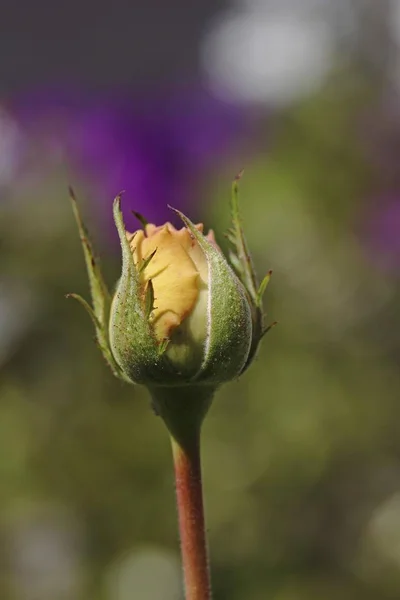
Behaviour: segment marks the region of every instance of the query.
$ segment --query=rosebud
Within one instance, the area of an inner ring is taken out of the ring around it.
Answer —
[[[212,233],[204,237],[201,224],[196,227],[182,214],[178,213],[186,227],[178,231],[168,223],[160,227],[149,225],[133,234],[126,234],[123,224],[119,198],[114,205],[115,218],[121,241],[123,257],[122,273],[112,303],[109,326],[110,348],[120,368],[131,381],[151,385],[175,385],[195,383],[204,383],[216,386],[239,375],[248,359],[252,336],[251,308],[244,288],[213,240]]]
[[[233,227],[227,237],[235,247],[227,260],[216,243],[212,230],[204,236],[202,224],[195,225],[182,213],[174,209],[185,225],[179,231],[169,223],[159,226],[149,224],[139,215],[143,228],[132,234],[126,232],[120,207],[121,197],[114,200],[114,217],[122,248],[122,273],[112,299],[109,294],[82,222],[73,196],[73,205],[82,240],[91,287],[93,308],[79,296],[74,295],[88,311],[95,325],[99,345],[114,374],[126,381],[147,385],[151,390],[182,386],[205,387],[212,390],[242,374],[254,357],[259,343],[264,334],[261,301],[270,273],[258,287],[241,226],[237,198],[237,179],[233,185],[232,207]]]

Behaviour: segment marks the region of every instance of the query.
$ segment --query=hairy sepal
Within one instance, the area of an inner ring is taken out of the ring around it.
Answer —
[[[72,298],[79,302],[88,313],[95,327],[97,344],[102,353],[105,360],[114,375],[119,378],[126,381],[126,378],[120,369],[114,358],[110,347],[108,333],[108,321],[110,312],[111,298],[107,286],[103,277],[100,265],[97,259],[85,225],[81,216],[76,198],[73,190],[70,187],[69,192],[74,216],[77,224],[81,242],[87,271],[89,280],[92,306],[83,298],[77,294],[71,293],[66,296]]]
[[[218,385],[231,380],[238,376],[246,363],[250,349],[252,337],[252,328],[251,311],[246,292],[243,286],[218,248],[206,238],[184,214],[174,209],[198,243],[207,258],[208,264],[208,312],[207,335],[201,367],[198,372],[193,378],[194,382]]]
[[[173,370],[166,357],[165,352],[167,343],[164,339],[160,342],[156,339],[149,320],[153,304],[153,298],[149,305],[149,287],[145,288],[140,280],[140,267],[135,265],[132,251],[127,238],[121,210],[121,196],[115,199],[113,209],[115,222],[121,243],[122,253],[122,273],[115,292],[111,306],[109,330],[110,344],[113,354],[121,370],[133,382],[143,384],[154,384],[171,385],[179,383],[179,377]]]

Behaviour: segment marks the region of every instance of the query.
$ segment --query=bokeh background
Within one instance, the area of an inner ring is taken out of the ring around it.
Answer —
[[[275,272],[264,303],[269,319],[280,322],[267,336],[254,367],[239,381],[221,389],[204,426],[203,462],[207,520],[216,600],[388,600],[400,597],[400,4],[399,0],[237,0],[114,2],[36,0],[33,4],[2,0],[0,33],[0,598],[13,600],[182,600],[174,492],[169,443],[163,426],[151,412],[146,391],[115,382],[95,347],[91,324],[79,306],[64,298],[69,291],[89,296],[85,268],[67,194],[68,183],[75,188],[110,284],[119,277],[120,256],[111,216],[112,197],[123,189],[126,221],[133,228],[132,208],[159,222],[174,218],[166,207],[168,202],[215,229],[222,247],[229,220],[230,182],[245,167],[240,193],[246,231],[260,277],[270,268]]]

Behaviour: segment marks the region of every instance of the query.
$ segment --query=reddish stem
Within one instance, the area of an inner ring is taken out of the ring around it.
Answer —
[[[211,591],[207,552],[202,491],[200,452],[200,432],[182,445],[172,438],[172,445],[174,461],[178,515],[186,600],[211,600]]]

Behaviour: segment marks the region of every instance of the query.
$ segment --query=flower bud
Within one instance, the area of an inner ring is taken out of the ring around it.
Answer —
[[[155,397],[165,396],[164,390],[171,387],[188,386],[201,398],[205,389],[212,393],[222,383],[232,380],[244,372],[255,357],[261,339],[270,328],[263,325],[262,298],[272,272],[258,285],[242,229],[238,206],[238,176],[234,182],[231,207],[233,226],[227,236],[233,247],[227,260],[216,243],[212,231],[204,235],[202,225],[195,225],[182,213],[172,208],[185,225],[179,231],[169,223],[159,226],[148,224],[137,214],[144,227],[132,234],[126,232],[122,216],[119,196],[114,200],[114,217],[122,248],[122,273],[112,298],[107,288],[79,212],[72,190],[71,200],[81,239],[91,288],[92,305],[76,294],[69,294],[82,304],[89,314],[95,327],[98,345],[114,375],[127,382],[145,384]]]
[[[212,231],[205,237],[202,225],[195,226],[187,217],[176,211],[186,226],[177,231],[169,222],[159,227],[147,224],[134,234],[127,233],[123,224],[119,198],[114,204],[114,216],[121,242],[123,259],[122,272],[111,306],[109,325],[110,348],[119,367],[126,377],[133,382],[153,385],[207,384],[215,387],[238,376],[246,363],[252,342],[252,326],[251,307],[245,290],[215,242]]]

